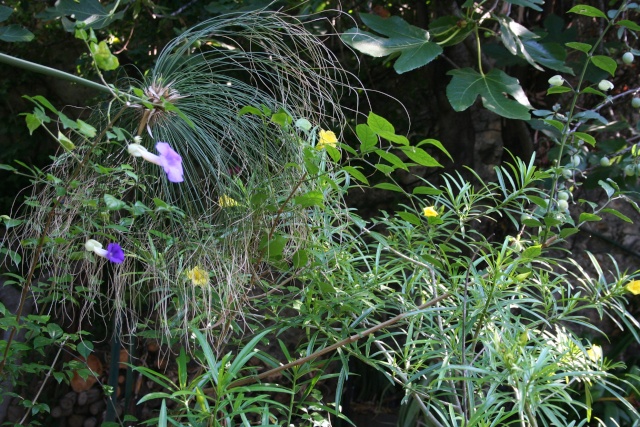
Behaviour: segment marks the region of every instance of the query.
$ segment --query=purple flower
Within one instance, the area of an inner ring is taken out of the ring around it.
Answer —
[[[169,181],[175,183],[183,181],[183,176],[182,159],[180,155],[172,149],[168,143],[164,142],[157,142],[156,148],[160,155],[156,155],[149,152],[142,145],[135,143],[128,145],[127,149],[130,154],[136,157],[141,157],[150,162],[163,167]]]
[[[119,264],[123,262],[125,257],[123,250],[118,243],[108,243],[107,249],[106,258],[110,261],[114,263]]]
[[[164,169],[167,175],[169,181],[175,183],[183,181],[183,176],[182,159],[180,155],[172,149],[168,143],[162,142],[158,142],[155,147],[160,154],[159,158],[161,162],[160,164]]]
[[[93,239],[89,239],[85,244],[85,249],[107,259],[111,262],[119,264],[123,262],[125,257],[123,250],[118,243],[109,243],[106,250],[102,248],[102,244],[97,241]]]

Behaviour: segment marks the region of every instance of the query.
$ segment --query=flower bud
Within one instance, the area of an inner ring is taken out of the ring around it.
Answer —
[[[127,145],[127,152],[128,150],[129,154],[135,157],[140,157],[149,152],[142,145],[135,143],[132,144]]]
[[[628,65],[632,63],[634,60],[634,56],[631,52],[627,52],[623,54],[622,59],[623,62]]]
[[[563,77],[559,75],[553,75],[548,81],[548,83],[552,86],[559,86],[563,85],[564,81]]]
[[[607,80],[601,80],[598,85],[598,88],[603,91],[608,91],[614,88],[614,87],[613,83]]]

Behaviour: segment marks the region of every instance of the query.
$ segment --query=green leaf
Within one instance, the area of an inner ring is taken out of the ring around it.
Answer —
[[[602,212],[611,214],[624,221],[628,223],[633,223],[633,220],[616,210],[611,208],[606,208],[602,209]]]
[[[582,140],[587,143],[593,147],[596,145],[596,139],[592,136],[586,133],[582,132],[574,132],[575,133],[573,135],[577,138]]]
[[[432,167],[442,167],[442,165],[424,150],[420,148],[411,146],[409,147],[401,147],[400,149],[413,161],[423,166]]]
[[[597,95],[602,97],[606,97],[606,95],[602,92],[598,90],[591,87],[585,87],[581,92],[581,94],[590,94]]]
[[[292,261],[294,268],[301,268],[305,267],[308,263],[309,258],[308,253],[305,249],[300,249],[294,253],[292,257]]]
[[[278,112],[272,115],[271,120],[273,122],[277,124],[281,127],[283,128],[291,124],[293,121],[292,117],[289,114],[282,110],[279,110]]]
[[[77,344],[76,349],[77,352],[86,359],[91,353],[93,351],[94,347],[93,343],[89,341],[81,341],[81,342]]]
[[[542,246],[540,245],[535,245],[527,248],[521,253],[522,258],[529,259],[539,257],[542,251]]]
[[[559,236],[563,239],[564,239],[570,236],[579,232],[579,229],[577,228],[565,228],[560,231]]]
[[[374,188],[378,188],[380,189],[398,192],[404,193],[404,190],[398,186],[394,184],[388,183],[379,183],[374,186]]]
[[[551,86],[547,91],[547,95],[553,94],[557,94],[569,92],[573,90],[572,88],[565,86]]]
[[[76,22],[84,22],[86,26],[95,29],[100,29],[106,27],[114,21],[122,18],[124,11],[116,13],[115,9],[120,2],[111,2],[113,9],[108,10],[101,4],[99,0],[84,0],[80,1],[74,0],[57,0],[54,7],[46,9],[43,13],[37,15],[37,17],[49,20],[52,19],[64,18],[72,15]],[[63,19],[63,25],[66,31],[70,32],[75,31],[76,25],[68,20]]]
[[[640,31],[640,25],[638,25],[638,23],[628,20],[621,20],[616,23],[616,25],[627,28],[634,31]]]
[[[443,192],[442,191],[431,187],[423,186],[418,186],[413,189],[412,194],[417,195],[439,195]]]
[[[69,151],[70,151],[76,148],[72,141],[59,131],[58,134],[57,138],[59,143],[60,143],[63,148]]]
[[[370,128],[374,133],[379,134],[380,132],[384,132],[388,133],[395,134],[395,130],[393,126],[389,121],[378,115],[372,112],[370,112],[368,116],[367,123]]]
[[[118,210],[122,209],[126,207],[126,203],[123,201],[111,195],[107,194],[103,195],[103,199],[106,205],[109,210]]]
[[[364,154],[372,150],[378,143],[378,139],[375,133],[368,125],[364,124],[358,124],[356,127],[356,133],[360,141],[360,150],[362,154]]]
[[[85,136],[89,138],[93,138],[95,137],[97,132],[95,128],[87,123],[79,119],[76,121],[78,126],[78,131]]]
[[[9,16],[13,13],[13,9],[11,7],[5,6],[1,6],[0,4],[0,22],[2,22],[8,19]]]
[[[119,62],[116,56],[111,53],[106,41],[102,41],[97,44],[95,43],[90,43],[90,49],[96,64],[100,69],[107,71],[114,70],[119,67]]]
[[[384,174],[387,175],[393,172],[396,168],[385,164],[381,164],[379,163],[374,165],[375,168],[380,171]]]
[[[500,70],[494,68],[488,73],[483,75],[470,68],[450,70],[448,74],[454,76],[446,89],[448,99],[455,111],[464,111],[474,103],[477,97],[481,97],[484,107],[493,112],[507,118],[526,120],[530,119],[529,110],[533,108],[529,102],[517,79],[511,77]],[[511,95],[515,100],[505,98],[504,93]]]
[[[364,24],[372,30],[387,37],[382,37],[369,32],[354,28],[347,30],[341,37],[343,41],[357,50],[373,57],[381,57],[400,54],[394,65],[395,72],[401,74],[426,65],[442,53],[442,49],[438,44],[431,42],[429,33],[425,30],[411,25],[401,18],[396,16],[385,18],[372,14],[359,14]]]
[[[579,217],[579,223],[583,222],[600,221],[602,218],[600,216],[590,213],[582,212]]]
[[[358,181],[366,185],[370,185],[367,179],[364,175],[364,174],[354,167],[350,166],[344,166],[343,169],[346,172],[352,177]]]
[[[26,113],[28,114],[25,114],[25,119],[27,127],[29,131],[29,134],[32,135],[35,130],[42,124],[42,121],[35,115],[30,113]]]
[[[516,5],[527,7],[537,11],[541,11],[543,10],[540,6],[544,4],[544,0],[506,0],[506,2]]]
[[[412,213],[404,211],[399,211],[401,212],[397,212],[397,215],[404,220],[414,225],[418,226],[422,223],[421,222],[420,218],[416,215]]]
[[[268,236],[264,236],[259,248],[263,251],[265,251],[268,258],[276,260],[281,259],[284,248],[288,240],[286,237],[280,234],[274,234],[270,240],[268,240]]]
[[[7,42],[28,42],[34,39],[34,34],[28,30],[18,25],[12,24],[13,25],[4,26],[0,27],[0,40]]]
[[[393,142],[404,146],[408,146],[410,144],[408,139],[404,136],[402,135],[398,135],[394,133],[385,131],[381,131],[377,133],[380,137],[391,142]]]
[[[617,64],[615,60],[608,56],[600,55],[595,56],[591,57],[591,61],[594,65],[603,70],[607,72],[614,77],[617,66]]]
[[[574,13],[586,16],[607,19],[606,14],[599,9],[591,6],[585,5],[576,5],[570,9],[567,13]]]
[[[588,54],[591,50],[594,47],[591,45],[586,43],[574,42],[569,42],[564,44],[566,45],[565,46]]]
[[[294,197],[294,203],[302,207],[323,206],[324,202],[324,197],[322,192],[314,190],[302,195]]]
[[[438,148],[442,152],[452,161],[453,161],[453,159],[449,152],[444,147],[441,142],[435,139],[429,139],[431,138],[420,141],[416,146],[419,147],[424,144],[432,145]]]
[[[382,158],[390,163],[394,168],[394,169],[399,168],[409,172],[408,166],[396,155],[383,150],[378,149],[374,151]]]
[[[259,109],[255,107],[251,106],[245,106],[239,110],[238,115],[239,116],[241,116],[247,114],[251,114],[259,116],[263,116],[263,112]]]

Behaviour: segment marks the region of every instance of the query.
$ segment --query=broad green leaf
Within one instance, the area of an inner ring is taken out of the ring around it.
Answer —
[[[370,112],[368,116],[367,123],[370,128],[374,133],[378,134],[381,132],[385,132],[395,134],[395,130],[393,126],[389,121],[378,115],[372,112]]]
[[[273,122],[284,128],[285,127],[291,124],[293,121],[292,117],[289,114],[282,110],[279,110],[278,112],[272,115],[271,120]]]
[[[409,145],[410,144],[409,140],[406,137],[402,135],[398,135],[392,132],[382,131],[376,133],[382,138],[391,142],[405,146]]]
[[[34,97],[26,96],[26,95],[22,97],[30,101],[43,106],[53,113],[58,115],[58,110],[44,97],[40,95],[32,96]]]
[[[243,106],[239,111],[237,116],[241,116],[247,114],[253,114],[259,116],[263,116],[263,114],[261,110],[255,107],[251,106]]]
[[[581,92],[581,94],[590,94],[597,95],[602,97],[606,97],[606,95],[602,92],[594,88],[590,87],[585,87]]]
[[[397,212],[397,215],[404,220],[414,225],[418,226],[422,223],[421,222],[420,218],[416,215],[412,213],[404,211],[399,211],[401,212]]]
[[[368,125],[364,124],[358,124],[356,127],[356,133],[360,141],[360,150],[362,154],[366,153],[372,150],[376,146],[378,142],[378,138],[375,133]]]
[[[441,142],[435,139],[429,139],[431,138],[420,141],[416,146],[419,147],[424,144],[427,144],[432,145],[436,147],[442,152],[452,161],[453,161],[453,159],[449,152],[444,147]]]
[[[8,19],[9,16],[13,13],[13,9],[11,7],[5,6],[0,5],[0,22],[2,22]]]
[[[393,172],[396,168],[385,164],[381,164],[379,163],[374,165],[375,168],[385,174],[389,174]]]
[[[544,123],[553,127],[561,132],[564,130],[565,126],[565,124],[557,120],[551,119],[547,119],[543,120]]]
[[[78,131],[84,135],[89,138],[93,138],[95,137],[97,132],[95,128],[87,123],[79,119],[77,120],[78,130]]]
[[[481,97],[484,107],[493,112],[507,118],[526,120],[530,119],[529,111],[532,107],[529,102],[517,79],[511,77],[500,70],[494,68],[488,73],[483,75],[470,68],[452,70],[447,73],[453,77],[446,90],[448,99],[455,111],[464,111],[474,103],[477,97]],[[504,93],[511,95],[514,99],[505,98]]]
[[[620,212],[614,209],[610,208],[605,208],[601,210],[603,211],[602,212],[611,214],[624,221],[629,223],[633,223],[633,220],[632,220],[628,217]]]
[[[411,146],[409,147],[400,147],[401,150],[413,161],[423,166],[432,167],[442,167],[442,165],[424,150],[420,148]]]
[[[521,254],[522,258],[529,259],[535,258],[539,256],[541,256],[540,255],[542,251],[542,246],[540,245],[535,245],[527,248]]]
[[[67,19],[63,19],[63,25],[66,31],[70,32],[75,31],[76,26],[75,22],[84,22],[86,26],[95,29],[100,29],[106,27],[114,21],[122,18],[124,11],[115,13],[115,9],[121,2],[111,2],[113,9],[109,10],[102,5],[99,0],[57,0],[54,7],[46,9],[45,11],[37,15],[38,18],[49,19],[54,19],[65,18],[69,16],[73,16],[75,23]]]
[[[567,13],[574,13],[586,16],[607,19],[606,14],[599,9],[591,6],[585,5],[576,5],[570,9]]]
[[[372,30],[387,37],[378,36],[372,33],[355,28],[350,29],[341,35],[343,41],[357,50],[373,57],[383,57],[395,54],[400,54],[394,65],[395,72],[401,74],[426,65],[442,53],[442,48],[436,43],[429,41],[430,36],[426,30],[410,25],[400,17],[394,16],[385,18],[372,14],[361,14],[360,16],[364,24]]]
[[[585,53],[589,53],[593,46],[589,44],[585,43],[575,42],[567,42],[569,43],[565,43],[565,46]]]
[[[42,121],[34,114],[28,113],[26,114],[25,115],[25,119],[27,127],[29,131],[29,134],[32,135],[35,130],[42,124]]]
[[[350,166],[344,166],[343,169],[346,172],[352,177],[358,181],[366,185],[369,185],[368,181],[364,174],[354,167]]]
[[[603,181],[604,180],[599,180],[598,183],[605,191],[608,197],[611,198],[616,192],[616,188],[615,188],[607,182]]]
[[[418,186],[413,189],[412,194],[417,195],[439,195],[443,192],[442,191],[431,187],[423,186]]]
[[[388,183],[379,183],[374,186],[374,188],[378,188],[380,189],[398,192],[404,193],[404,190],[398,186],[394,184]]]
[[[58,134],[57,138],[62,147],[69,151],[74,150],[75,146],[72,141],[59,131]]]
[[[580,230],[577,228],[564,228],[559,232],[560,237],[564,239],[570,236],[579,232]]]
[[[573,89],[567,86],[551,86],[547,91],[547,95],[553,94],[557,94],[569,92],[573,90]]]
[[[298,196],[294,197],[294,203],[302,207],[323,206],[324,198],[323,193],[319,191],[309,191],[308,193]]]
[[[628,20],[621,20],[616,23],[616,25],[627,28],[634,31],[640,31],[640,25],[638,25],[638,23]]]
[[[119,62],[116,56],[111,53],[106,41],[102,41],[97,44],[95,43],[90,43],[90,49],[96,64],[100,69],[107,71],[114,70],[119,67]]]
[[[614,77],[617,66],[617,64],[615,60],[608,56],[602,55],[597,55],[592,57],[591,56],[591,61],[594,65],[603,70],[607,72]]]
[[[89,341],[84,340],[80,342],[79,342],[76,347],[76,351],[83,357],[86,359],[91,353],[93,351],[94,347],[93,343]]]
[[[584,141],[593,147],[596,145],[596,139],[592,136],[586,133],[582,132],[574,132],[575,137]]]
[[[267,256],[271,259],[281,259],[284,248],[288,240],[286,237],[280,234],[274,234],[270,240],[268,240],[268,236],[265,236],[262,240],[260,247],[261,250],[266,251]]]
[[[408,166],[396,155],[389,152],[382,150],[378,149],[374,151],[382,158],[390,163],[394,168],[399,168],[409,172]]]
[[[107,194],[106,193],[103,197],[105,204],[109,210],[119,210],[125,207],[126,207],[126,203],[123,201],[111,195]]]
[[[303,249],[300,249],[294,253],[292,257],[292,261],[294,268],[301,268],[305,267],[308,263],[309,259],[309,256],[307,251]]]
[[[579,222],[581,222],[600,221],[602,218],[600,216],[590,213],[584,212],[580,214],[579,218]]]
[[[28,42],[34,39],[34,34],[28,30],[18,25],[12,24],[13,25],[4,26],[0,27],[0,40],[6,42]]]

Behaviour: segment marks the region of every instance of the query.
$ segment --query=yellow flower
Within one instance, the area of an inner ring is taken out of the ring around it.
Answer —
[[[423,215],[427,217],[437,217],[438,215],[438,213],[433,206],[430,206],[423,208]]]
[[[626,285],[626,289],[633,294],[636,295],[640,294],[640,280],[635,280]]]
[[[319,141],[315,147],[319,150],[326,146],[336,147],[338,141],[336,136],[333,131],[326,131],[321,129],[319,132]]]
[[[191,281],[193,285],[204,286],[208,284],[209,280],[209,275],[207,271],[197,266],[189,270],[186,274],[187,278]]]
[[[239,203],[234,199],[226,195],[224,195],[220,197],[218,201],[219,205],[223,208],[230,207],[234,207],[239,205]]]
[[[598,362],[602,359],[603,355],[602,347],[599,346],[594,344],[591,348],[587,350],[587,354],[590,359],[594,362]]]

